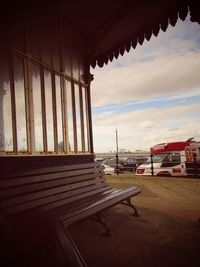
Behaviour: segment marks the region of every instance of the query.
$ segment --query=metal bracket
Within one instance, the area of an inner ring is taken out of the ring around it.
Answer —
[[[127,205],[131,207],[132,209],[133,207],[134,212],[133,216],[139,217],[140,216],[137,210],[133,204],[131,203],[131,199],[129,198],[127,199],[123,202],[121,204]]]
[[[90,219],[92,219],[98,222],[99,223],[104,227],[105,231],[105,232],[101,234],[106,237],[111,237],[110,229],[108,227],[105,222],[103,222],[100,214],[99,214],[94,217]]]

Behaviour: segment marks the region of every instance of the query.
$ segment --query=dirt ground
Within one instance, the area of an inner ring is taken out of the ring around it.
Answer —
[[[90,220],[84,221],[75,225],[71,226],[71,233],[81,253],[89,267],[131,267],[135,266],[142,267],[150,266],[159,267],[165,267],[169,266],[184,267],[188,266],[193,267],[200,267],[200,180],[195,179],[179,178],[136,177],[129,174],[128,176],[124,175],[107,178],[110,184],[120,188],[135,185],[141,188],[142,193],[135,197],[133,201],[139,212],[140,217],[131,216],[132,211],[129,206],[122,205],[118,205],[104,212],[102,217],[111,230],[111,237],[106,237],[102,235],[103,229],[101,225]]]
[[[127,187],[131,185],[135,185],[141,188],[142,192],[134,201],[137,205],[148,208],[167,213],[181,216],[190,218],[196,220],[200,218],[200,179],[183,178],[155,177],[134,176],[134,177],[129,174],[123,178],[123,176],[107,178],[112,185],[116,187]]]
[[[140,217],[131,216],[132,212],[129,206],[122,205],[118,205],[106,211],[102,214],[102,218],[111,230],[111,237],[106,237],[101,234],[104,231],[101,225],[91,220],[87,220],[72,226],[70,230],[73,237],[82,255],[89,267],[131,267],[135,266],[142,267],[150,266],[159,267],[166,267],[171,266],[182,267],[196,267],[200,265],[200,180],[196,179],[182,178],[178,178],[136,177],[130,174],[111,177],[107,177],[107,181],[115,187],[121,188],[135,185],[141,188],[142,193],[132,199],[138,210]]]

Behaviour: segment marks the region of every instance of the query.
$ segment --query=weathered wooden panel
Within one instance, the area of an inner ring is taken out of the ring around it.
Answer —
[[[0,157],[0,167],[1,171],[0,174],[0,178],[4,176],[15,175],[19,173],[31,170],[37,170],[41,168],[45,168],[55,166],[69,165],[74,164],[89,163],[94,161],[94,156],[90,155],[65,155],[63,156],[12,156]]]

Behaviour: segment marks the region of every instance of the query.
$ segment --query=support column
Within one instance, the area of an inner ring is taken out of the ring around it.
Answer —
[[[4,113],[3,106],[3,100],[4,96],[6,93],[6,92],[3,87],[3,82],[1,82],[0,85],[0,151],[4,151],[5,149],[5,143],[4,128],[4,120],[3,111]]]
[[[92,74],[90,72],[88,67],[88,72],[83,76],[86,85],[87,93],[87,108],[88,116],[89,132],[89,150],[93,155],[94,153],[93,141],[93,137],[92,120],[92,115],[91,98],[91,94],[90,89],[91,81],[94,79]]]

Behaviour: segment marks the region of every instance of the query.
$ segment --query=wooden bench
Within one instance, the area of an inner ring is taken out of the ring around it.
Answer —
[[[68,226],[83,219],[95,216],[98,220],[106,229],[106,234],[109,234],[109,229],[102,221],[100,216],[101,212],[119,203],[126,203],[132,207],[137,215],[137,211],[131,203],[130,198],[140,193],[140,189],[133,186],[126,189],[117,189],[113,188],[105,181],[103,169],[96,163],[83,164],[45,168],[41,169],[19,174],[9,177],[2,177],[0,180],[0,231],[1,259],[0,263],[4,262],[4,267],[9,266],[15,267],[16,266],[49,266],[55,267],[66,266],[86,266],[86,265],[71,237],[68,231]]]

